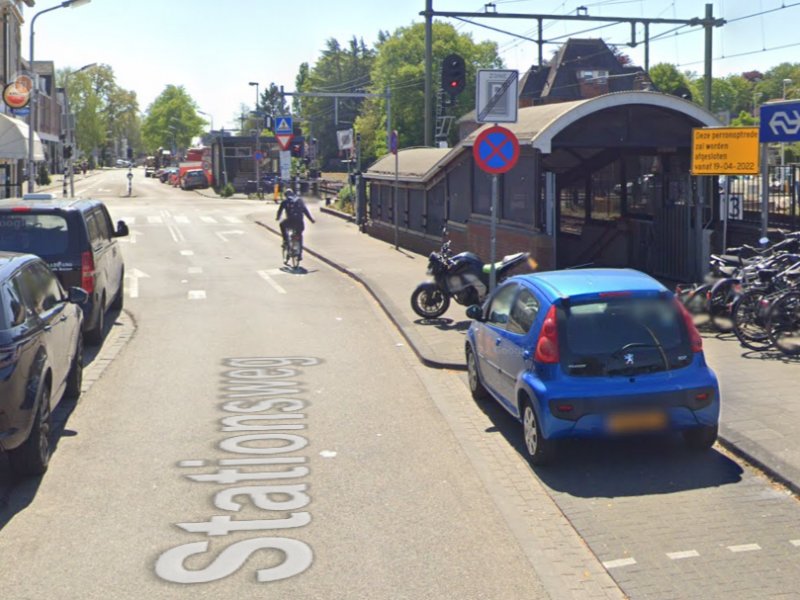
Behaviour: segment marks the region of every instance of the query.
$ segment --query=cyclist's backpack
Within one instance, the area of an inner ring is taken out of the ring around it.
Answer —
[[[295,199],[287,203],[286,209],[287,219],[294,221],[302,221],[304,213],[304,205],[301,199]]]

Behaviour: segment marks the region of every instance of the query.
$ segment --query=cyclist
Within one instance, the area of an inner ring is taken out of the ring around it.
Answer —
[[[281,203],[277,213],[276,220],[280,220],[281,216],[285,210],[286,218],[280,224],[283,241],[283,248],[287,248],[287,230],[292,229],[297,232],[300,238],[300,255],[297,259],[302,259],[304,220],[306,216],[313,224],[315,222],[308,209],[300,196],[290,189],[285,192],[285,198]],[[284,263],[288,263],[288,259],[284,259]]]

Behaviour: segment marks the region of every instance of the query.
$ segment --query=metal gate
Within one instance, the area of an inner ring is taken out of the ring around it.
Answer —
[[[693,194],[689,177],[671,177],[664,175],[660,183],[662,188],[656,196],[662,201],[655,203],[651,237],[652,243],[648,248],[648,264],[646,270],[653,275],[674,280],[687,281],[695,277],[695,252],[691,251],[695,245],[694,230],[692,225],[694,208],[692,200]]]

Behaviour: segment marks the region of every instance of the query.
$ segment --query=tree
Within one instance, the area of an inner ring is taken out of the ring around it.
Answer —
[[[659,63],[650,68],[649,75],[657,91],[681,97],[687,97],[691,100],[691,83],[686,75],[679,72],[676,66],[668,63]]]
[[[269,117],[274,120],[276,117],[289,114],[289,108],[284,98],[280,93],[280,89],[276,84],[271,82],[265,91],[261,93],[259,105],[259,110],[263,113],[265,117]]]
[[[398,130],[400,148],[424,144],[424,24],[417,23],[407,27],[401,27],[378,43],[377,52],[371,72],[371,91],[382,94],[388,86],[391,90],[392,129]],[[476,69],[502,67],[502,62],[498,55],[496,43],[487,41],[476,43],[469,34],[459,34],[452,25],[440,22],[433,22],[433,41],[434,89],[438,89],[438,76],[442,60],[449,54],[456,53],[464,58],[467,72],[466,89],[475,90]],[[386,127],[386,101],[381,98],[367,104],[356,122],[356,128],[362,135],[362,153],[365,159],[375,158],[387,152]],[[474,97],[469,91],[465,91],[458,96],[454,106],[449,109],[453,116],[460,117],[474,109]]]
[[[170,84],[164,90],[149,107],[142,128],[144,144],[151,153],[160,147],[168,147],[185,148],[189,146],[193,138],[202,134],[205,122],[197,113],[197,105],[182,86],[177,86]]]

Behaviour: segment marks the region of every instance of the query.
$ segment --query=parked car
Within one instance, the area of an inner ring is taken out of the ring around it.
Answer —
[[[498,287],[482,306],[472,305],[466,313],[474,320],[467,333],[466,356],[470,388],[476,400],[491,396],[522,423],[524,446],[531,463],[543,464],[553,459],[558,439],[582,437],[603,437],[645,432],[680,431],[690,447],[707,449],[716,441],[721,398],[716,377],[705,361],[701,338],[689,314],[665,287],[645,274],[630,269],[577,269],[514,276]]]
[[[119,167],[123,168],[127,168],[132,166],[132,162],[122,159],[117,159],[116,162],[116,166]]]
[[[208,180],[206,174],[201,170],[190,170],[185,173],[183,178],[181,181],[181,188],[184,190],[189,190],[197,188],[208,188]]]
[[[34,254],[44,259],[56,274],[63,288],[79,286],[88,291],[89,299],[84,305],[84,332],[88,344],[102,343],[105,327],[105,314],[108,308],[122,309],[124,300],[124,260],[116,238],[128,235],[128,226],[120,220],[115,230],[106,206],[99,200],[80,199],[68,200],[11,199],[0,201],[0,250]]]
[[[177,174],[178,170],[176,167],[167,167],[162,169],[158,174],[159,179],[162,183],[166,183],[170,177],[173,173]]]
[[[41,474],[46,470],[50,455],[49,431],[51,412],[63,397],[77,399],[81,390],[83,362],[82,311],[79,305],[88,299],[87,291],[74,287],[66,292],[45,262],[33,255],[0,252],[0,448],[7,452],[11,468],[17,473],[29,475]]]

